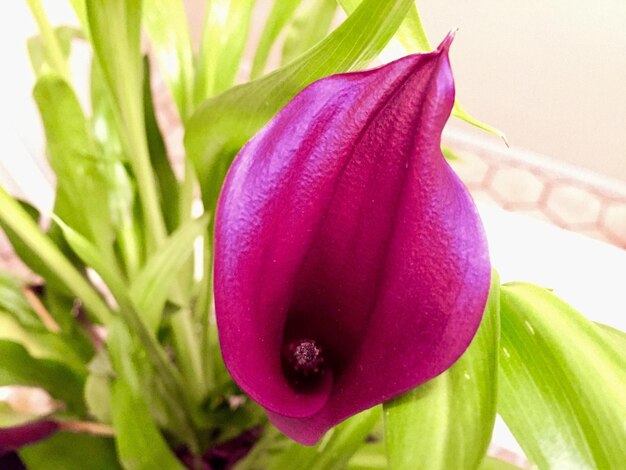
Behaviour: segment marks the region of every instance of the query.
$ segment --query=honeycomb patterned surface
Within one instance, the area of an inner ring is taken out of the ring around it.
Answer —
[[[508,211],[529,215],[568,230],[581,233],[626,249],[626,184],[608,179],[578,168],[562,164],[546,157],[519,150],[509,149],[504,144],[477,142],[462,136],[449,134],[444,136],[444,146],[448,146],[456,157],[451,164],[477,201],[489,201]]]

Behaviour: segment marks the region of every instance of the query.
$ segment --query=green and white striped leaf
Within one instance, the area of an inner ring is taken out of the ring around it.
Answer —
[[[501,314],[502,322],[500,392],[498,410],[529,459],[541,469],[562,468],[621,469],[626,461],[626,356],[623,348],[618,347],[615,333],[610,340],[608,331],[588,320],[548,290],[531,284],[516,283],[504,285],[501,292]]]

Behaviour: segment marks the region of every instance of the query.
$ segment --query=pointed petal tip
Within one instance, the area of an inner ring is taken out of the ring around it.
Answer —
[[[437,50],[439,52],[443,52],[448,53],[451,45],[458,31],[458,28],[454,28],[456,29],[451,30],[442,41],[438,47]]]

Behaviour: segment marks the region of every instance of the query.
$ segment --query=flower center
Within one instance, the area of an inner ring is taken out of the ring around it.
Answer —
[[[323,351],[319,343],[311,339],[298,339],[287,344],[283,351],[283,366],[287,376],[294,387],[298,389],[314,387],[318,380],[324,373],[325,366],[324,361]]]

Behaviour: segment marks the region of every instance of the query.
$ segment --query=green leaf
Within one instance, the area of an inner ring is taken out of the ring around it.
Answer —
[[[307,51],[320,41],[328,34],[335,14],[337,10],[337,5],[336,0],[316,0],[314,1],[304,2],[296,12],[295,18],[290,26],[283,46],[281,63],[284,64],[288,63]]]
[[[416,5],[414,4],[409,8],[405,17],[396,34],[396,36],[405,49],[410,53],[423,52],[427,52],[433,50],[425,33]],[[347,14],[350,14],[361,4],[363,0],[336,0]]]
[[[96,418],[98,422],[111,424],[111,402],[110,398],[112,381],[115,373],[112,369],[105,350],[99,350],[89,365],[89,374],[86,380],[84,390],[84,396],[88,411],[90,415]]]
[[[194,240],[203,234],[206,229],[208,219],[204,217],[200,219],[191,220],[179,228],[153,256],[149,258],[145,266],[140,272],[130,286],[130,295],[139,312],[150,330],[155,332],[160,322],[163,308],[180,271],[192,253]]]
[[[0,223],[12,231],[14,235],[34,256],[38,257],[42,265],[54,275],[64,286],[68,290],[80,298],[88,312],[92,313],[100,323],[106,323],[110,317],[110,311],[97,293],[92,287],[68,260],[52,241],[43,233],[36,223],[23,208],[0,187]]]
[[[493,270],[490,292],[482,322],[475,337],[467,350],[453,366],[438,377],[390,402],[384,403],[385,423],[385,439],[390,468],[397,469],[429,468],[434,470],[455,468],[476,469],[483,459],[491,438],[496,412],[499,328],[499,277]]]
[[[248,35],[251,15],[256,0],[211,0],[207,5],[207,10],[196,70],[195,98],[197,104],[205,99],[223,91],[232,86],[238,70]]]
[[[144,220],[144,232],[149,252],[157,248],[166,238],[166,231],[160,207],[155,177],[151,167],[145,130],[142,98],[143,72],[142,58],[140,52],[140,25],[142,6],[141,0],[86,0],[86,8],[93,48],[114,103],[116,114],[116,121],[123,144],[137,182]]]
[[[107,182],[104,168],[106,164],[100,156],[77,98],[68,83],[58,76],[50,74],[39,78],[34,89],[34,96],[40,111],[45,130],[50,163],[57,177],[55,211],[66,223],[89,239],[105,254],[112,253],[112,232],[108,202]]]
[[[502,322],[499,412],[530,460],[540,468],[621,468],[626,460],[626,393],[626,357],[613,341],[607,341],[607,332],[584,317],[548,290],[529,284],[515,283],[502,286],[501,295],[501,316]]]
[[[19,455],[29,470],[66,470],[78,468],[82,470],[117,470],[122,468],[118,462],[113,439],[93,436],[86,434],[64,433],[58,433],[43,441],[30,445],[19,450]]]
[[[83,31],[86,36],[90,36],[85,0],[69,0],[69,4],[70,3],[76,15],[80,25]]]
[[[80,356],[75,353],[71,347],[66,344],[60,336],[46,331],[36,331],[28,330],[24,327],[8,313],[0,310],[0,340],[6,340],[18,343],[24,347],[33,358],[54,360],[71,368],[76,372],[83,375],[87,372]]]
[[[66,403],[69,411],[80,414],[84,411],[84,404],[82,398],[82,390],[85,378],[58,361],[47,359],[36,359],[20,344],[10,341],[0,339],[0,386],[17,385],[40,387],[44,389],[53,397]]]
[[[204,363],[211,359],[202,357],[202,352],[200,348],[200,342],[202,339],[198,325],[193,322],[191,311],[187,308],[183,308],[171,315],[170,320],[170,324],[172,335],[172,341],[178,368],[185,379],[188,386],[189,392],[195,402],[200,403],[207,395],[210,391],[210,377],[205,372]]]
[[[0,217],[0,226],[10,242],[14,251],[23,263],[31,269],[35,273],[41,276],[46,282],[49,287],[52,287],[69,296],[71,292],[66,286],[59,276],[43,262],[38,253],[31,248],[28,244],[24,242],[20,236]],[[22,212],[22,214],[30,218],[39,230],[39,213],[36,208],[21,200],[17,200],[18,207]],[[52,243],[63,256],[66,256],[57,240],[51,237],[47,240]],[[57,319],[62,323],[67,323],[67,318],[65,319]]]
[[[323,41],[298,59],[266,76],[259,79],[231,89],[203,103],[187,123],[185,141],[188,157],[193,161],[203,194],[206,209],[212,210],[224,176],[234,156],[243,144],[283,107],[292,98],[307,85],[318,79],[331,74],[357,69],[366,64],[378,54],[394,34],[412,2],[411,0],[366,0],[345,22]]]
[[[178,0],[144,0],[143,17],[146,28],[151,41],[152,49],[159,62],[161,72],[168,83],[174,100],[177,106],[181,118],[184,122],[191,113],[193,105],[193,89],[194,81],[193,58],[189,33],[186,16],[182,1]]]
[[[45,61],[54,71],[67,80],[70,78],[69,67],[67,61],[67,57],[64,53],[62,44],[49,22],[41,4],[40,0],[26,0],[40,32],[41,42],[43,49],[43,54]]]
[[[145,125],[148,138],[148,144],[150,155],[151,164],[154,169],[156,174],[164,219],[169,233],[173,232],[179,224],[181,220],[180,208],[180,187],[173,170],[168,159],[166,147],[155,115],[151,90],[150,85],[150,64],[148,58],[144,57],[144,103]]]
[[[107,260],[94,244],[59,218],[53,215],[53,218],[62,231],[65,238],[72,249],[80,258],[83,262],[99,274],[113,295],[120,304],[124,306],[128,298],[127,293],[127,286],[123,276],[119,271],[116,265],[109,262]]]
[[[329,431],[316,446],[308,447],[292,442],[281,452],[269,462],[268,470],[279,470],[292,467],[296,461],[299,470],[338,470],[344,468],[352,456],[363,444],[366,438],[382,415],[380,407],[375,407],[352,417]]]
[[[386,454],[384,441],[378,441],[373,443],[369,443],[361,447],[353,456],[348,463],[346,470],[386,470],[389,468]]]
[[[73,247],[103,279],[120,305],[120,316],[139,341],[146,359],[146,363],[159,372],[157,377],[158,381],[159,391],[163,394],[165,402],[175,408],[173,414],[178,421],[183,422],[179,426],[185,433],[191,421],[186,391],[180,375],[155,337],[153,330],[148,329],[144,320],[136,311],[135,302],[142,299],[132,299],[120,274],[111,268],[93,246],[86,239],[59,220],[61,226],[68,241]],[[116,331],[125,331],[120,325],[118,320],[109,324],[107,344],[119,344],[120,336]],[[193,226],[197,230],[196,224],[201,222],[195,221],[186,227],[181,228],[183,235],[194,229],[188,228]],[[126,346],[117,348],[117,357],[123,357]],[[120,360],[116,369],[119,374],[121,366],[124,362]],[[133,375],[129,373],[125,375],[127,382]],[[161,275],[156,273],[154,279],[160,279]],[[144,292],[138,290],[138,295],[142,296]],[[163,249],[168,249],[170,243],[165,245]],[[177,245],[180,241],[175,241],[173,245]],[[144,300],[148,305],[151,300]]]
[[[452,116],[460,119],[476,127],[499,137],[508,145],[506,137],[504,133],[498,129],[473,117],[460,105],[458,101],[455,101],[452,112]]]
[[[275,0],[258,43],[252,67],[251,78],[256,79],[264,73],[265,68],[270,51],[277,38],[283,29],[291,19],[297,8],[300,4],[302,0]]]
[[[136,193],[134,184],[124,164],[128,159],[124,152],[116,121],[116,114],[112,99],[97,61],[93,59],[91,71],[91,84],[90,88],[92,107],[91,127],[93,135],[98,144],[103,157],[109,164],[105,168],[108,187],[109,205],[113,227],[115,231],[115,241],[117,250],[123,262],[123,266],[128,276],[132,277],[143,263],[144,255],[144,245],[139,225],[141,221],[136,216]]]
[[[428,52],[432,50],[432,47],[425,32],[416,4],[410,9],[403,23],[400,27],[398,31],[397,37],[399,41],[409,53],[422,52]]]
[[[31,65],[37,77],[43,74],[55,71],[54,65],[49,63],[46,51],[46,45],[42,35],[38,35],[29,38],[27,42],[27,47]],[[61,26],[53,29],[53,31],[59,46],[64,63],[67,63],[69,57],[71,52],[71,43],[73,39],[83,37],[79,29],[67,26]]]
[[[24,282],[9,274],[0,271],[0,309],[9,312],[22,325],[32,331],[46,331],[45,327],[37,315],[32,309],[23,293]]]
[[[144,342],[140,328],[134,331],[119,321],[114,321],[111,325],[107,339],[107,348],[118,383],[123,382],[124,386],[128,387],[133,396],[145,398],[151,417],[192,449],[199,450],[192,422],[189,406],[191,401],[177,371],[157,343],[156,348],[152,342]],[[116,404],[112,394],[111,399],[112,418],[115,422]]]
[[[130,470],[151,470],[161,468],[170,470],[184,470],[183,466],[174,455],[153,421],[148,408],[142,396],[136,394],[126,382],[118,379],[114,383],[111,397],[113,414],[113,424],[116,434],[116,443],[119,457],[125,469]]]
[[[621,353],[623,357],[626,357],[626,333],[606,325],[598,323],[595,324],[604,332],[605,339],[613,345],[613,347]]]

